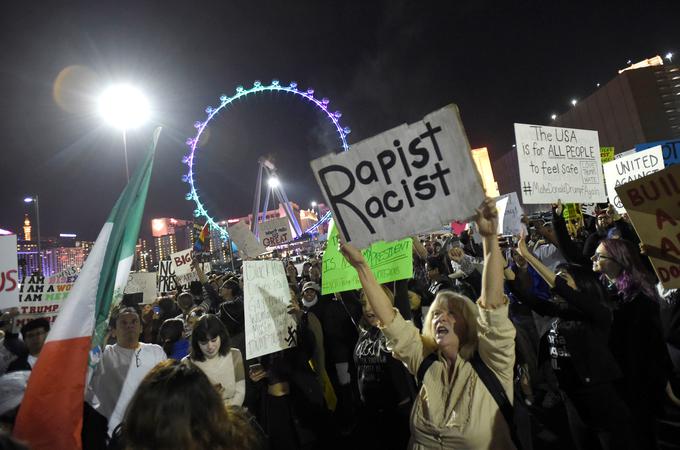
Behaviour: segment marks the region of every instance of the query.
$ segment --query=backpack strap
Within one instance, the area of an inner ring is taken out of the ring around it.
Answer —
[[[430,367],[438,358],[437,352],[435,351],[426,356],[423,360],[418,368],[416,376],[417,386],[418,390],[422,386],[425,374]]]
[[[484,362],[479,355],[479,353],[475,353],[470,362],[479,377],[496,402],[508,426],[512,440],[518,450],[522,448],[515,429],[514,416],[514,408],[512,403],[508,397],[498,378]]]

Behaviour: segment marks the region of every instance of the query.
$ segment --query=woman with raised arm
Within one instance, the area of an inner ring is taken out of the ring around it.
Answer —
[[[395,357],[405,363],[410,372],[415,375],[420,372],[422,383],[411,413],[411,435],[410,448],[417,449],[467,448],[482,449],[514,449],[511,432],[495,399],[478,374],[486,371],[498,379],[507,398],[512,399],[515,329],[508,317],[508,302],[503,293],[503,259],[497,240],[498,215],[494,200],[486,199],[477,211],[476,222],[484,243],[484,264],[481,295],[476,304],[472,300],[454,292],[444,290],[438,293],[425,318],[422,336],[412,323],[404,320],[394,308],[359,251],[349,244],[341,244],[341,250],[346,259],[357,271],[367,299],[379,321],[388,345]],[[433,360],[424,372],[420,363]]]

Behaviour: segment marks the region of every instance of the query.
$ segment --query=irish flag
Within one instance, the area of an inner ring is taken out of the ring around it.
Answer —
[[[120,196],[98,236],[94,246],[84,264],[66,302],[62,305],[30,377],[14,430],[14,437],[28,443],[32,450],[51,449],[55,450],[80,449],[84,396],[90,350],[101,344],[106,328],[106,321],[112,305],[120,301],[134,257],[134,252],[148,190],[156,146],[160,132],[158,127],[154,132],[152,144],[144,161]]]

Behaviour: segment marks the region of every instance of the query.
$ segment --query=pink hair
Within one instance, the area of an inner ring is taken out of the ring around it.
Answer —
[[[657,299],[656,292],[654,288],[654,278],[643,266],[637,252],[633,251],[631,243],[621,239],[605,239],[600,242],[604,247],[612,260],[619,264],[622,270],[615,280],[614,283],[618,291],[622,296],[625,302],[631,300],[635,297],[636,293],[640,291],[651,299]]]

